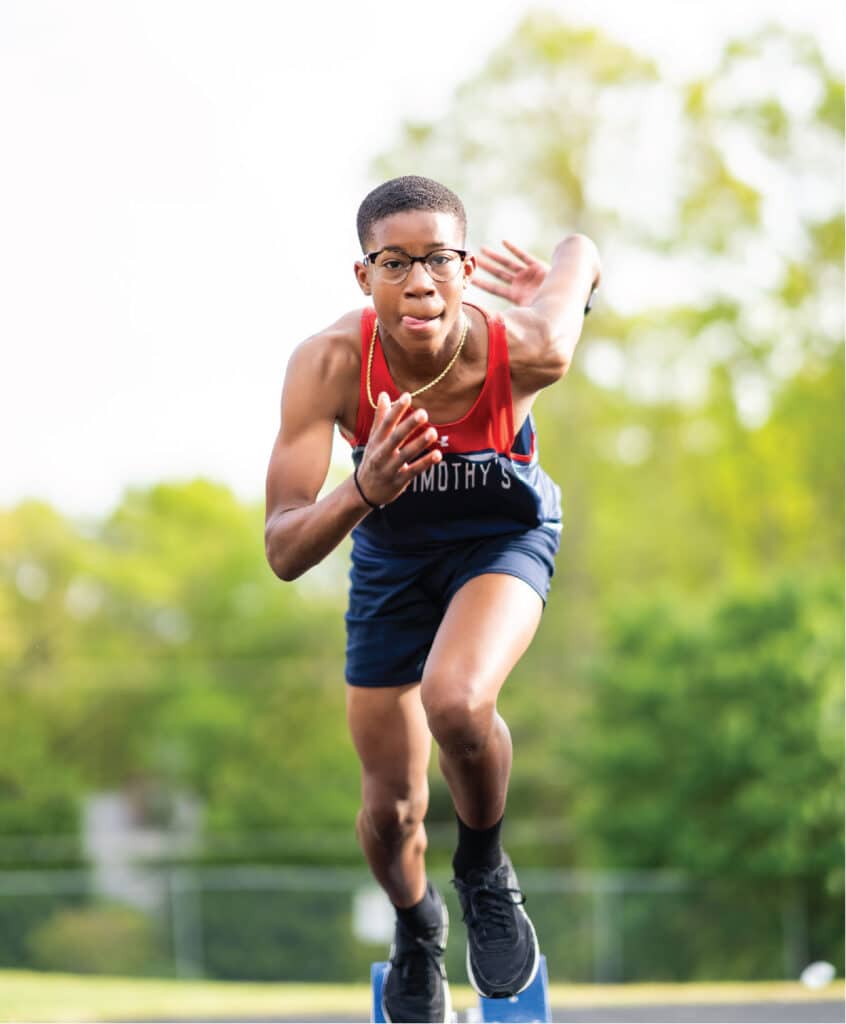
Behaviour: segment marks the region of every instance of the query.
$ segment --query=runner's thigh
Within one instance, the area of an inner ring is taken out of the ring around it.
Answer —
[[[422,701],[427,707],[443,701],[468,703],[471,707],[495,703],[499,690],[512,669],[529,645],[538,627],[543,609],[543,602],[537,591],[520,578],[502,573],[486,573],[472,578],[456,592],[448,607],[426,662],[422,685]]]

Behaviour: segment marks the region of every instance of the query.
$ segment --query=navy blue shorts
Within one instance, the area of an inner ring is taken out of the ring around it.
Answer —
[[[359,534],[355,538],[350,576],[351,582],[347,615],[346,681],[353,686],[396,686],[418,681],[422,676],[424,663],[449,602],[460,587],[474,577],[488,573],[503,573],[525,580],[546,603],[561,532],[544,526],[475,541],[440,544],[425,551],[388,551],[373,544]]]

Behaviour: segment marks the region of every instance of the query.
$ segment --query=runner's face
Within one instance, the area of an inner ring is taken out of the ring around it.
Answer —
[[[411,345],[422,342],[432,345],[442,343],[456,323],[461,309],[463,291],[475,268],[475,258],[468,255],[455,277],[447,281],[436,281],[427,273],[424,263],[414,262],[408,275],[401,283],[387,283],[374,267],[357,261],[355,268],[357,280],[364,294],[371,296],[379,320],[383,327],[394,339]],[[367,250],[373,252],[390,247],[399,249],[411,256],[424,256],[438,249],[464,249],[465,243],[460,223],[452,214],[432,211],[404,211],[377,221],[372,227]]]

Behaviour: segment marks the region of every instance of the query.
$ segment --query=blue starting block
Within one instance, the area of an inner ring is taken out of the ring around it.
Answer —
[[[507,1024],[511,1022],[538,1022],[546,1024],[552,1020],[549,999],[547,966],[545,956],[541,955],[537,973],[533,981],[524,991],[513,997],[494,999],[480,997],[481,1021]]]
[[[490,1024],[548,1024],[551,1020],[546,959],[541,955],[537,974],[531,985],[517,996],[497,999],[480,998],[479,1009],[469,1019]],[[375,1024],[386,1024],[382,1006],[382,988],[389,963],[385,962],[376,962],[371,965],[372,1011],[371,1021]]]
[[[382,990],[386,973],[388,966],[388,962],[373,962],[371,966],[372,1005],[371,1020],[375,1024],[385,1024],[385,1019],[382,1007]]]

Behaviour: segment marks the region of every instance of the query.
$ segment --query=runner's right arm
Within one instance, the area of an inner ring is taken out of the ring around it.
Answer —
[[[299,345],[289,361],[282,395],[280,428],[272,450],[267,474],[265,540],[266,557],[275,574],[285,580],[294,580],[323,559],[371,511],[351,476],[318,501],[317,496],[328,474],[335,423],[341,419],[344,399],[351,387],[358,388],[358,373],[353,373],[334,333],[324,332]],[[410,396],[404,395],[391,405],[387,394],[380,394],[370,435],[357,476],[361,489],[373,505],[384,505],[398,497],[411,481],[441,459],[440,449],[427,450],[437,435],[432,428],[425,429],[428,419],[424,409],[403,418],[410,405]],[[411,441],[406,440],[418,427],[422,429]]]

